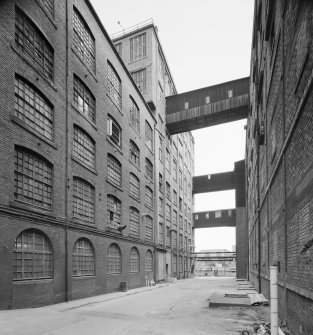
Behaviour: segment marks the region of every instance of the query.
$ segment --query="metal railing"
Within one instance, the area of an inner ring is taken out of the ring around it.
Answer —
[[[153,24],[153,20],[151,17],[150,19],[143,21],[137,24],[122,30],[111,35],[111,39],[113,40],[118,38],[131,32],[139,29],[149,25]]]

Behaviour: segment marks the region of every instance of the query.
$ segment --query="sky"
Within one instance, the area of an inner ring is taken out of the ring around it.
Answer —
[[[105,28],[110,35],[121,30],[121,26],[126,29],[132,26],[152,18],[154,23],[158,28],[158,34],[169,67],[177,89],[179,93],[249,76],[250,72],[250,63],[254,0],[248,0],[149,0],[116,0],[112,1],[96,0],[90,0],[93,5]],[[195,139],[195,176],[234,170],[234,161],[244,159],[245,153],[245,133],[244,126],[247,120],[242,120],[191,132]],[[231,249],[235,242],[235,228],[205,228],[195,230],[195,242],[196,252],[205,249]],[[235,200],[234,191],[219,192],[195,195],[195,211],[202,211],[231,208],[235,208]]]

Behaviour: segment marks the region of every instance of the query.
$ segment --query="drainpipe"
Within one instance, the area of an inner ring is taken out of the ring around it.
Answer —
[[[278,291],[277,274],[278,270],[277,263],[274,263],[274,265],[270,267],[270,296],[271,316],[271,335],[278,335]]]
[[[68,36],[69,32],[68,15],[69,8],[68,4],[68,0],[66,0],[66,48],[66,85],[65,89],[66,99],[65,98],[66,104],[65,110],[66,116],[66,129],[65,144],[66,148],[65,167],[65,175],[66,179],[65,192],[65,211],[66,217],[65,240],[65,301],[67,302],[69,299],[69,263],[68,265],[69,249],[68,232],[69,228],[68,207],[68,199],[69,177],[69,137],[69,122],[68,99],[68,88],[69,82],[68,78],[69,74],[69,40]]]

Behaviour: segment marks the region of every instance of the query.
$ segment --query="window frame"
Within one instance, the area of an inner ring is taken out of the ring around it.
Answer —
[[[106,259],[107,267],[107,272],[105,272],[109,275],[121,275],[122,273],[122,253],[120,247],[115,243],[111,243],[108,248],[107,251]]]
[[[82,163],[90,168],[95,169],[96,165],[96,144],[92,137],[82,128],[75,124],[73,126],[73,136],[72,151],[72,155]]]
[[[72,195],[73,199],[73,218],[79,220],[92,224],[94,224],[95,220],[95,187],[83,178],[77,176],[73,176],[73,191]],[[78,186],[82,187],[89,187],[88,192],[90,193],[89,194],[87,198],[86,193],[87,190],[85,188],[83,189],[83,193],[78,196],[77,191],[75,196],[75,187],[78,191]],[[83,214],[79,214],[77,210],[75,212],[75,208],[80,208],[78,207],[79,203],[79,198],[81,203],[81,208],[84,212]],[[93,215],[86,215],[85,212],[91,213]],[[77,203],[75,207],[75,200],[76,198],[78,202]],[[90,219],[86,219],[82,217],[92,218]],[[81,184],[79,185],[74,182],[79,183]],[[90,210],[87,210],[86,212],[86,208]]]
[[[140,254],[137,248],[136,247],[132,247],[130,251],[130,273],[139,273],[140,271]]]
[[[72,276],[78,278],[76,277],[95,276],[95,251],[93,245],[90,240],[84,237],[80,237],[82,238],[77,239],[73,246],[72,257]],[[78,246],[78,250],[75,250],[76,245],[80,243],[84,244],[82,246]],[[88,264],[93,266],[88,269]],[[87,254],[86,250],[92,252]],[[81,253],[78,251],[80,250],[84,251]],[[76,272],[81,271],[82,273],[78,273]],[[91,248],[89,248],[85,247],[87,246]],[[78,268],[75,267],[78,266]]]
[[[120,188],[122,187],[122,165],[118,159],[111,154],[109,152],[107,155],[107,181]]]
[[[116,107],[121,111],[122,109],[122,82],[117,72],[113,66],[108,60],[107,62],[107,91],[108,95]]]

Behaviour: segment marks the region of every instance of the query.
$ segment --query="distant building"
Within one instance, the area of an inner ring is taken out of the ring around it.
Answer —
[[[251,63],[250,94],[251,112],[248,119],[247,130],[246,164],[247,178],[247,202],[249,233],[249,276],[255,287],[267,297],[270,297],[270,265],[278,264],[278,286],[279,318],[286,321],[293,334],[313,334],[313,268],[312,264],[313,252],[313,227],[312,223],[313,195],[313,115],[312,111],[313,101],[312,85],[313,81],[313,46],[312,42],[313,20],[313,1],[267,1],[255,0],[255,7]]]

